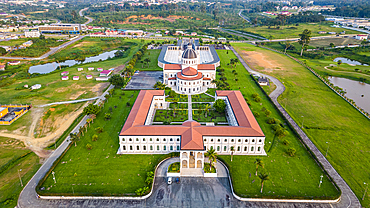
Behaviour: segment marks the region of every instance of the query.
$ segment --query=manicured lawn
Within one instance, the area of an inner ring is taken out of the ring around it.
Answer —
[[[119,146],[118,141],[118,133],[121,129],[130,111],[130,107],[122,104],[129,102],[132,106],[138,94],[138,91],[125,91],[124,97],[121,90],[115,90],[113,97],[109,98],[104,107],[92,124],[78,142],[76,148],[73,144],[58,164],[54,169],[57,184],[54,184],[51,173],[42,185],[46,189],[39,193],[44,194],[72,195],[72,186],[74,191],[75,195],[127,195],[134,194],[135,190],[148,185],[145,182],[147,172],[154,171],[154,167],[163,157],[163,155],[116,155]],[[111,120],[105,120],[104,115],[108,112],[110,107],[113,109]],[[93,142],[91,138],[95,133],[99,136],[98,140]],[[103,127],[103,132],[99,134],[94,129],[98,127]],[[90,143],[93,149],[89,150],[85,146]]]
[[[155,116],[154,118],[154,122],[162,122],[166,121],[177,122],[183,122],[187,120],[188,120],[188,111],[187,109],[185,110],[176,110],[174,113],[173,110],[156,110]]]
[[[304,130],[319,150],[325,155],[329,143],[329,149],[327,158],[336,170],[344,179],[355,193],[358,198],[361,199],[365,189],[364,182],[368,183],[370,171],[370,156],[368,150],[370,146],[368,141],[370,129],[370,121],[362,115],[345,101],[334,93],[309,71],[294,61],[280,54],[246,44],[234,44],[234,46],[240,54],[247,50],[263,54],[266,60],[272,61],[280,66],[284,70],[267,70],[247,58],[244,59],[252,64],[254,68],[274,76],[284,83],[286,89],[282,96],[279,97],[279,101],[297,123],[302,123],[304,118]],[[364,207],[370,206],[370,198],[368,193],[364,201],[360,200]]]
[[[348,38],[327,38],[329,39],[324,39],[314,40],[310,41],[310,44],[308,45],[315,47],[330,47],[330,43],[332,43],[336,46],[346,46],[349,44],[361,44],[361,41],[359,40]]]
[[[207,117],[205,117],[206,112],[203,110],[193,110],[193,118],[195,121],[202,122],[218,122],[216,123],[224,122],[222,123],[227,122],[227,120],[225,114],[226,113],[220,113],[214,110],[209,110],[208,114],[207,112]]]
[[[176,163],[172,163],[168,168],[168,172],[179,173],[180,171],[180,162],[174,162]]]
[[[188,102],[188,96],[186,95],[181,95],[176,93],[174,97],[171,97],[169,96],[165,98],[166,102]],[[166,90],[165,93],[167,95],[169,94],[169,90]]]
[[[5,41],[0,41],[0,45],[5,46],[10,46],[21,45],[23,43],[28,41],[28,38],[19,38],[21,39],[17,39]]]
[[[162,50],[158,49],[153,50],[151,49],[146,51],[144,55],[141,59],[141,61],[136,62],[135,67],[134,65],[134,70],[145,71],[162,71],[163,69],[158,66],[158,58],[161,51]],[[147,59],[148,57],[150,60],[150,62],[148,63],[143,60]],[[142,64],[141,62],[142,60]]]
[[[299,26],[292,25],[281,27],[279,29],[272,27],[269,30],[268,26],[254,27],[249,27],[239,30],[248,32],[255,33],[262,36],[266,38],[269,38],[271,34],[272,38],[273,39],[277,39],[294,38],[298,37],[300,33],[302,33],[303,30],[307,29],[312,31],[312,36],[326,36],[329,34],[318,34],[319,31],[334,32],[339,33],[346,30],[346,34],[359,34],[360,32],[345,29],[341,28],[337,28],[331,27],[331,24],[326,23],[316,24],[312,24],[300,23]]]
[[[242,65],[238,63],[235,68],[227,65],[230,59],[236,57],[231,51],[217,50],[218,54],[221,60],[221,67],[225,69],[225,75],[232,90],[240,90],[245,98],[247,98],[253,113],[258,113],[261,115],[256,118],[266,137],[265,142],[265,150],[268,156],[233,156],[233,162],[230,161],[230,156],[226,155],[218,156],[222,159],[227,162],[231,174],[233,186],[236,193],[242,197],[289,198],[322,198],[335,198],[339,196],[338,191],[314,160],[305,148],[299,139],[288,126],[284,125],[290,134],[282,138],[274,137],[275,134],[270,124],[267,124],[267,119],[272,117],[280,120],[284,124],[286,123],[265,94],[262,91]],[[253,162],[259,157],[264,163],[264,168],[259,168],[259,173],[267,173],[271,179],[264,183],[263,195],[260,192],[260,179],[254,175],[256,170],[256,166]],[[288,148],[292,148],[296,149],[296,153],[294,157],[289,156],[286,152]],[[252,93],[257,93],[262,100],[259,102],[255,102],[252,97]],[[232,72],[233,69],[237,70],[239,82],[235,82]],[[324,174],[322,187],[318,189],[318,183],[322,174]],[[263,107],[271,111],[271,115],[267,117],[262,109]],[[283,145],[285,139],[289,144]]]
[[[186,103],[170,103],[170,104],[169,108],[174,109],[175,106],[176,108],[177,109],[186,109],[187,111],[188,107],[188,104]]]
[[[192,102],[214,102],[215,100],[215,98],[213,98],[205,94],[201,94],[197,95],[193,95],[191,96],[192,98]]]
[[[18,170],[22,179],[23,185],[27,184],[27,183],[36,172],[40,166],[39,161],[39,157],[23,145],[23,142],[18,141],[18,140],[0,137],[0,199],[0,207],[12,208],[16,206],[17,204],[18,197],[23,188],[21,185],[18,174]]]

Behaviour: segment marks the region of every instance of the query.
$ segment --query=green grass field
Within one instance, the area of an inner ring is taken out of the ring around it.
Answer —
[[[21,39],[17,39],[5,41],[0,41],[0,45],[5,46],[10,46],[21,45],[23,43],[28,41],[28,38],[19,38]]]
[[[156,110],[155,116],[153,121],[156,122],[162,122],[166,121],[177,122],[183,122],[187,120],[188,120],[188,111],[186,110],[176,110],[176,112],[174,112],[171,110]]]
[[[355,193],[358,198],[361,199],[365,189],[364,182],[368,183],[369,179],[369,145],[368,141],[370,129],[370,121],[367,119],[340,97],[335,94],[308,70],[289,58],[274,52],[246,44],[233,44],[234,48],[241,54],[245,51],[252,51],[263,54],[265,60],[273,61],[276,65],[280,66],[281,70],[267,70],[259,65],[264,63],[256,63],[247,58],[244,59],[249,62],[251,66],[262,72],[276,77],[285,84],[286,90],[278,100],[282,104],[293,119],[298,123],[304,122],[303,127],[305,132],[320,151],[325,154],[330,144],[327,159],[344,179]],[[360,200],[364,207],[370,207],[370,196],[367,194],[364,201]]]
[[[302,33],[303,30],[307,29],[312,31],[312,36],[326,36],[329,34],[318,34],[319,31],[334,32],[338,33],[346,30],[346,34],[359,34],[360,32],[339,28],[330,27],[331,25],[326,23],[316,24],[310,24],[302,23],[298,25],[300,26],[291,25],[282,27],[279,29],[271,27],[269,30],[268,26],[254,27],[249,27],[239,30],[243,31],[255,33],[262,36],[266,38],[270,38],[275,39],[296,38],[297,38],[300,33]]]
[[[228,65],[230,58],[237,58],[231,51],[217,50],[218,54],[221,60],[221,68],[225,69],[225,75],[232,90],[240,90],[245,98],[249,100],[251,109],[253,113],[259,113],[260,115],[257,120],[266,137],[265,142],[265,150],[268,156],[233,156],[233,162],[230,162],[230,156],[223,155],[218,157],[226,161],[229,167],[235,192],[242,197],[284,198],[314,198],[318,199],[339,197],[339,193],[327,177],[324,177],[324,181],[320,189],[318,183],[320,179],[320,175],[324,174],[320,167],[316,163],[297,137],[287,125],[286,127],[290,134],[280,139],[275,136],[270,124],[265,121],[270,117],[276,118],[285,123],[283,119],[267,97],[252,79],[252,78],[246,70],[240,63],[234,68]],[[259,172],[265,173],[269,174],[270,180],[265,182],[263,194],[260,193],[261,184],[258,176],[255,176],[256,167],[254,163],[256,158],[261,158],[265,165],[265,168],[259,168]],[[294,157],[288,156],[286,152],[288,148],[295,148],[297,152]],[[251,96],[253,93],[257,93],[261,99],[260,103],[254,102]],[[237,70],[239,82],[235,82],[232,72],[233,69]],[[263,107],[271,111],[271,115],[267,117],[262,110]],[[283,145],[284,140],[288,141],[290,145]]]
[[[20,142],[17,140],[1,137],[0,138],[0,200],[0,207],[8,208],[12,208],[16,206],[18,197],[20,193],[23,188],[21,185],[18,174],[18,170],[24,185],[28,184],[27,183],[36,172],[40,166],[39,159],[37,155],[33,153]]]
[[[158,58],[161,51],[160,49],[155,49],[157,50],[146,50],[146,51],[141,59],[141,61],[136,62],[135,66],[134,67],[134,71],[138,70],[141,71],[159,71],[164,70],[158,66]],[[148,64],[143,60],[147,59],[148,57],[150,60],[150,62]],[[140,62],[143,61],[142,63]]]
[[[346,46],[349,44],[361,44],[361,41],[359,40],[347,38],[329,38],[327,39],[311,40],[309,44],[311,46],[316,48],[317,47],[330,47],[330,43],[332,43],[336,46]]]
[[[158,154],[152,155],[118,155],[116,154],[119,147],[117,134],[121,129],[129,113],[131,108],[121,104],[129,102],[132,106],[138,94],[138,91],[126,91],[124,97],[121,90],[115,90],[113,97],[109,98],[103,108],[80,141],[77,142],[77,146],[72,145],[58,164],[54,169],[57,182],[55,185],[51,174],[41,186],[45,187],[45,191],[39,191],[42,194],[72,195],[73,190],[76,195],[127,195],[134,194],[135,190],[147,186],[145,182],[147,171],[153,171],[155,166],[163,156]],[[111,120],[104,120],[104,114],[108,112],[110,107],[113,109]],[[103,127],[103,132],[99,134],[93,129],[99,127]],[[92,137],[96,133],[99,137],[97,141],[92,141]],[[86,145],[91,144],[92,150],[87,150]],[[104,170],[104,174],[102,174],[101,170]]]

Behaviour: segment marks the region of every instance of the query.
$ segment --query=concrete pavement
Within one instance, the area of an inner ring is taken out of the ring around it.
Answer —
[[[50,103],[38,106],[39,107],[44,107],[49,106],[62,104],[66,104],[75,103],[88,101],[95,100],[101,97],[99,96],[97,97],[89,98],[76,100],[66,101],[65,101]]]
[[[257,74],[262,75],[269,78],[277,87],[269,96],[272,100],[275,105],[293,127],[297,133],[298,133],[302,140],[305,144],[315,156],[317,160],[322,166],[323,168],[334,181],[340,189],[342,193],[340,202],[336,203],[336,207],[362,207],[358,199],[348,185],[341,176],[340,176],[329,162],[308,137],[302,130],[299,126],[290,116],[280,104],[276,99],[285,91],[285,87],[279,80],[274,77],[257,72],[251,69],[242,58],[235,50],[232,46],[231,48],[232,50],[239,60],[249,73]]]

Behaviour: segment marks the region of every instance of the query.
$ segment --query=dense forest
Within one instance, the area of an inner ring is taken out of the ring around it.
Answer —
[[[370,18],[370,4],[366,5],[360,5],[344,6],[338,7],[333,11],[324,11],[321,13],[328,15],[342,16],[347,17],[351,17]]]

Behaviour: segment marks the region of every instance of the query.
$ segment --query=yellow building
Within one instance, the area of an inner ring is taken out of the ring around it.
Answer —
[[[0,118],[4,116],[8,113],[8,108],[4,107],[0,107]]]
[[[30,105],[2,105],[4,106],[0,106],[0,125],[9,125],[19,118],[28,111],[31,107]]]

